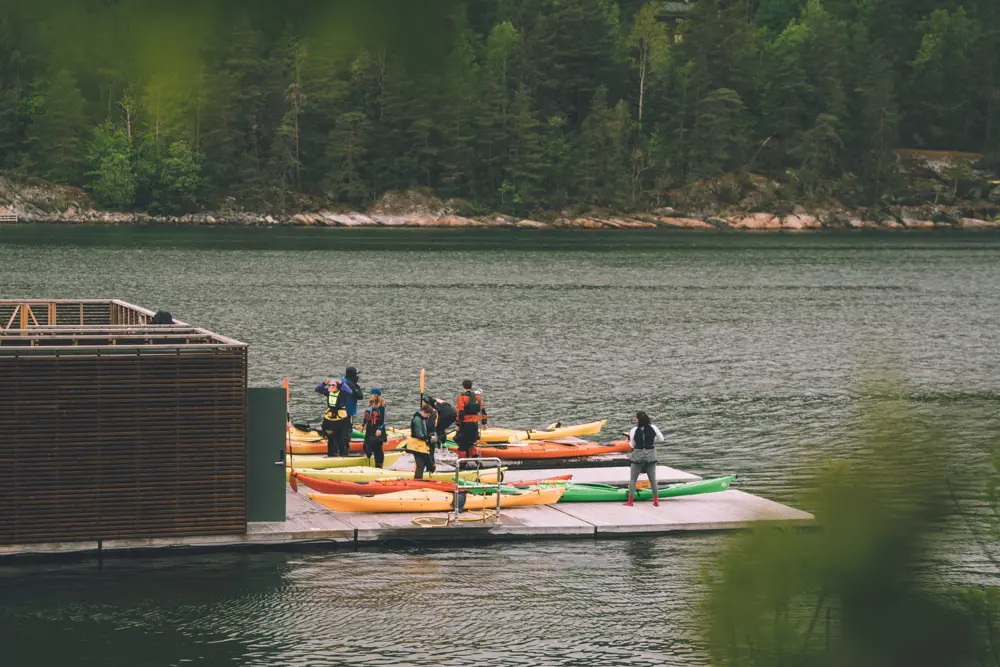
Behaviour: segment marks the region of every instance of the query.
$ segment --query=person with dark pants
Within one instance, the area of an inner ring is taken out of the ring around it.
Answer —
[[[471,449],[479,441],[479,425],[483,408],[481,396],[472,392],[472,380],[463,380],[463,391],[458,397],[456,405],[457,411],[456,416],[458,427],[455,437],[455,441],[458,446],[458,454],[460,458],[468,456]]]
[[[623,505],[633,506],[636,490],[636,486],[639,475],[645,473],[649,480],[653,493],[653,506],[659,506],[658,495],[658,486],[656,478],[657,457],[654,443],[665,440],[658,427],[651,424],[651,420],[645,412],[641,411],[636,414],[637,426],[631,429],[629,433],[629,442],[632,448],[630,455],[630,478],[627,502]]]
[[[340,381],[328,379],[315,388],[316,392],[326,396],[327,402],[327,408],[324,413],[321,431],[326,436],[328,445],[327,456],[331,457],[348,455],[351,430],[345,403],[346,397]],[[346,445],[343,444],[345,430],[347,435]]]
[[[350,442],[353,430],[353,421],[357,412],[358,401],[362,399],[364,395],[360,385],[360,373],[356,367],[350,365],[345,372],[345,377],[341,379],[341,390],[345,395],[345,407],[347,414],[347,422],[340,432],[340,438],[339,450],[343,452],[342,456],[348,456],[350,452]]]
[[[406,442],[406,449],[414,456],[415,464],[414,479],[422,479],[425,470],[429,472],[434,472],[436,468],[430,456],[430,442],[433,434],[427,430],[427,421],[432,415],[432,411],[426,403],[422,403],[419,411],[414,414],[410,425],[411,433]]]
[[[422,408],[426,408],[430,415],[425,421],[428,435],[429,453],[431,464],[436,466],[436,450],[439,442],[441,442],[436,429],[437,428],[438,414],[431,403],[422,400]]]
[[[429,396],[426,396],[422,399],[429,404],[434,410],[436,414],[435,431],[437,435],[437,444],[442,447],[447,440],[447,432],[450,427],[455,424],[457,417],[457,412],[452,405],[440,399]]]
[[[381,388],[373,388],[370,392],[369,405],[364,414],[362,425],[365,431],[364,448],[365,457],[374,458],[375,468],[382,468],[384,461],[383,446],[387,439],[385,422],[387,405],[382,396]]]

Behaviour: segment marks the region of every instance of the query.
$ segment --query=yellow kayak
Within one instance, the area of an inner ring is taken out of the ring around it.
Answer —
[[[481,442],[489,444],[515,442],[520,442],[530,440],[553,440],[570,437],[590,436],[599,434],[606,423],[607,419],[598,421],[546,430],[533,431],[529,430],[517,430],[498,428],[489,428],[481,429],[480,436]]]
[[[363,456],[331,457],[315,455],[298,455],[286,456],[286,467],[292,466],[296,469],[302,468],[315,469],[338,468],[361,466],[371,463],[372,459]],[[388,466],[394,464],[405,452],[384,452],[384,465]]]
[[[413,471],[405,470],[389,470],[363,466],[351,467],[318,469],[300,468],[296,465],[295,471],[315,478],[339,481],[348,481],[361,482],[382,479],[412,479],[414,475]],[[495,470],[484,471],[481,477],[478,470],[463,470],[460,475],[461,479],[472,481],[478,480],[484,483],[495,483],[497,474]],[[455,472],[447,472],[425,473],[423,478],[441,481],[453,481],[455,477]],[[291,469],[286,467],[286,482],[290,477]]]
[[[370,496],[312,493],[308,494],[309,498],[329,509],[341,512],[360,512],[373,513],[396,512],[443,512],[452,511],[454,504],[454,494],[445,492],[426,490],[411,490]],[[553,504],[558,502],[564,491],[563,487],[557,488],[532,489],[520,494],[501,494],[500,508],[506,508]],[[464,508],[475,511],[496,508],[496,496],[467,495]]]

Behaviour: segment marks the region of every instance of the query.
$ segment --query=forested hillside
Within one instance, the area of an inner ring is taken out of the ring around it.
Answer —
[[[471,212],[500,211],[518,214],[583,205],[629,210],[668,205],[672,194],[702,179],[759,174],[778,181],[786,201],[835,200],[872,207],[910,187],[899,175],[897,147],[985,153],[984,165],[1000,155],[1000,4],[995,0],[697,0],[679,24],[663,13],[663,3],[629,0],[451,0],[354,3],[294,1],[0,0],[0,169],[83,186],[105,208],[175,213],[228,205],[272,211],[293,208],[300,194],[359,208],[391,190],[426,186],[442,197],[463,199]]]

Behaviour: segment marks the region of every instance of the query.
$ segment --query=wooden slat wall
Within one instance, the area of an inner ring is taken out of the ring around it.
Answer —
[[[246,531],[245,466],[246,392],[246,347],[117,352],[104,349],[98,354],[56,356],[42,349],[0,349],[0,544],[215,534],[240,534]]]

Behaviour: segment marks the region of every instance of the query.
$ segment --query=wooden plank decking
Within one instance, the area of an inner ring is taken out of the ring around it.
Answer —
[[[459,542],[473,540],[621,537],[682,532],[744,529],[760,522],[781,522],[808,526],[814,520],[811,514],[739,490],[662,500],[659,509],[644,501],[630,508],[614,503],[573,503],[503,510],[497,519],[454,523],[447,527],[425,528],[412,523],[417,514],[369,514],[332,512],[307,498],[308,488],[300,487],[298,494],[287,487],[287,518],[285,522],[249,523],[246,535],[111,540],[46,544],[0,546],[0,557],[95,552],[109,554],[182,548],[215,549],[242,547],[268,548],[295,544],[324,543],[332,547],[346,547],[413,542]],[[627,480],[628,468],[573,469],[574,480],[619,483]],[[665,482],[698,480],[695,475],[661,465],[659,475]],[[510,478],[530,479],[561,471],[524,470],[507,473]],[[424,513],[445,518],[448,513]]]

